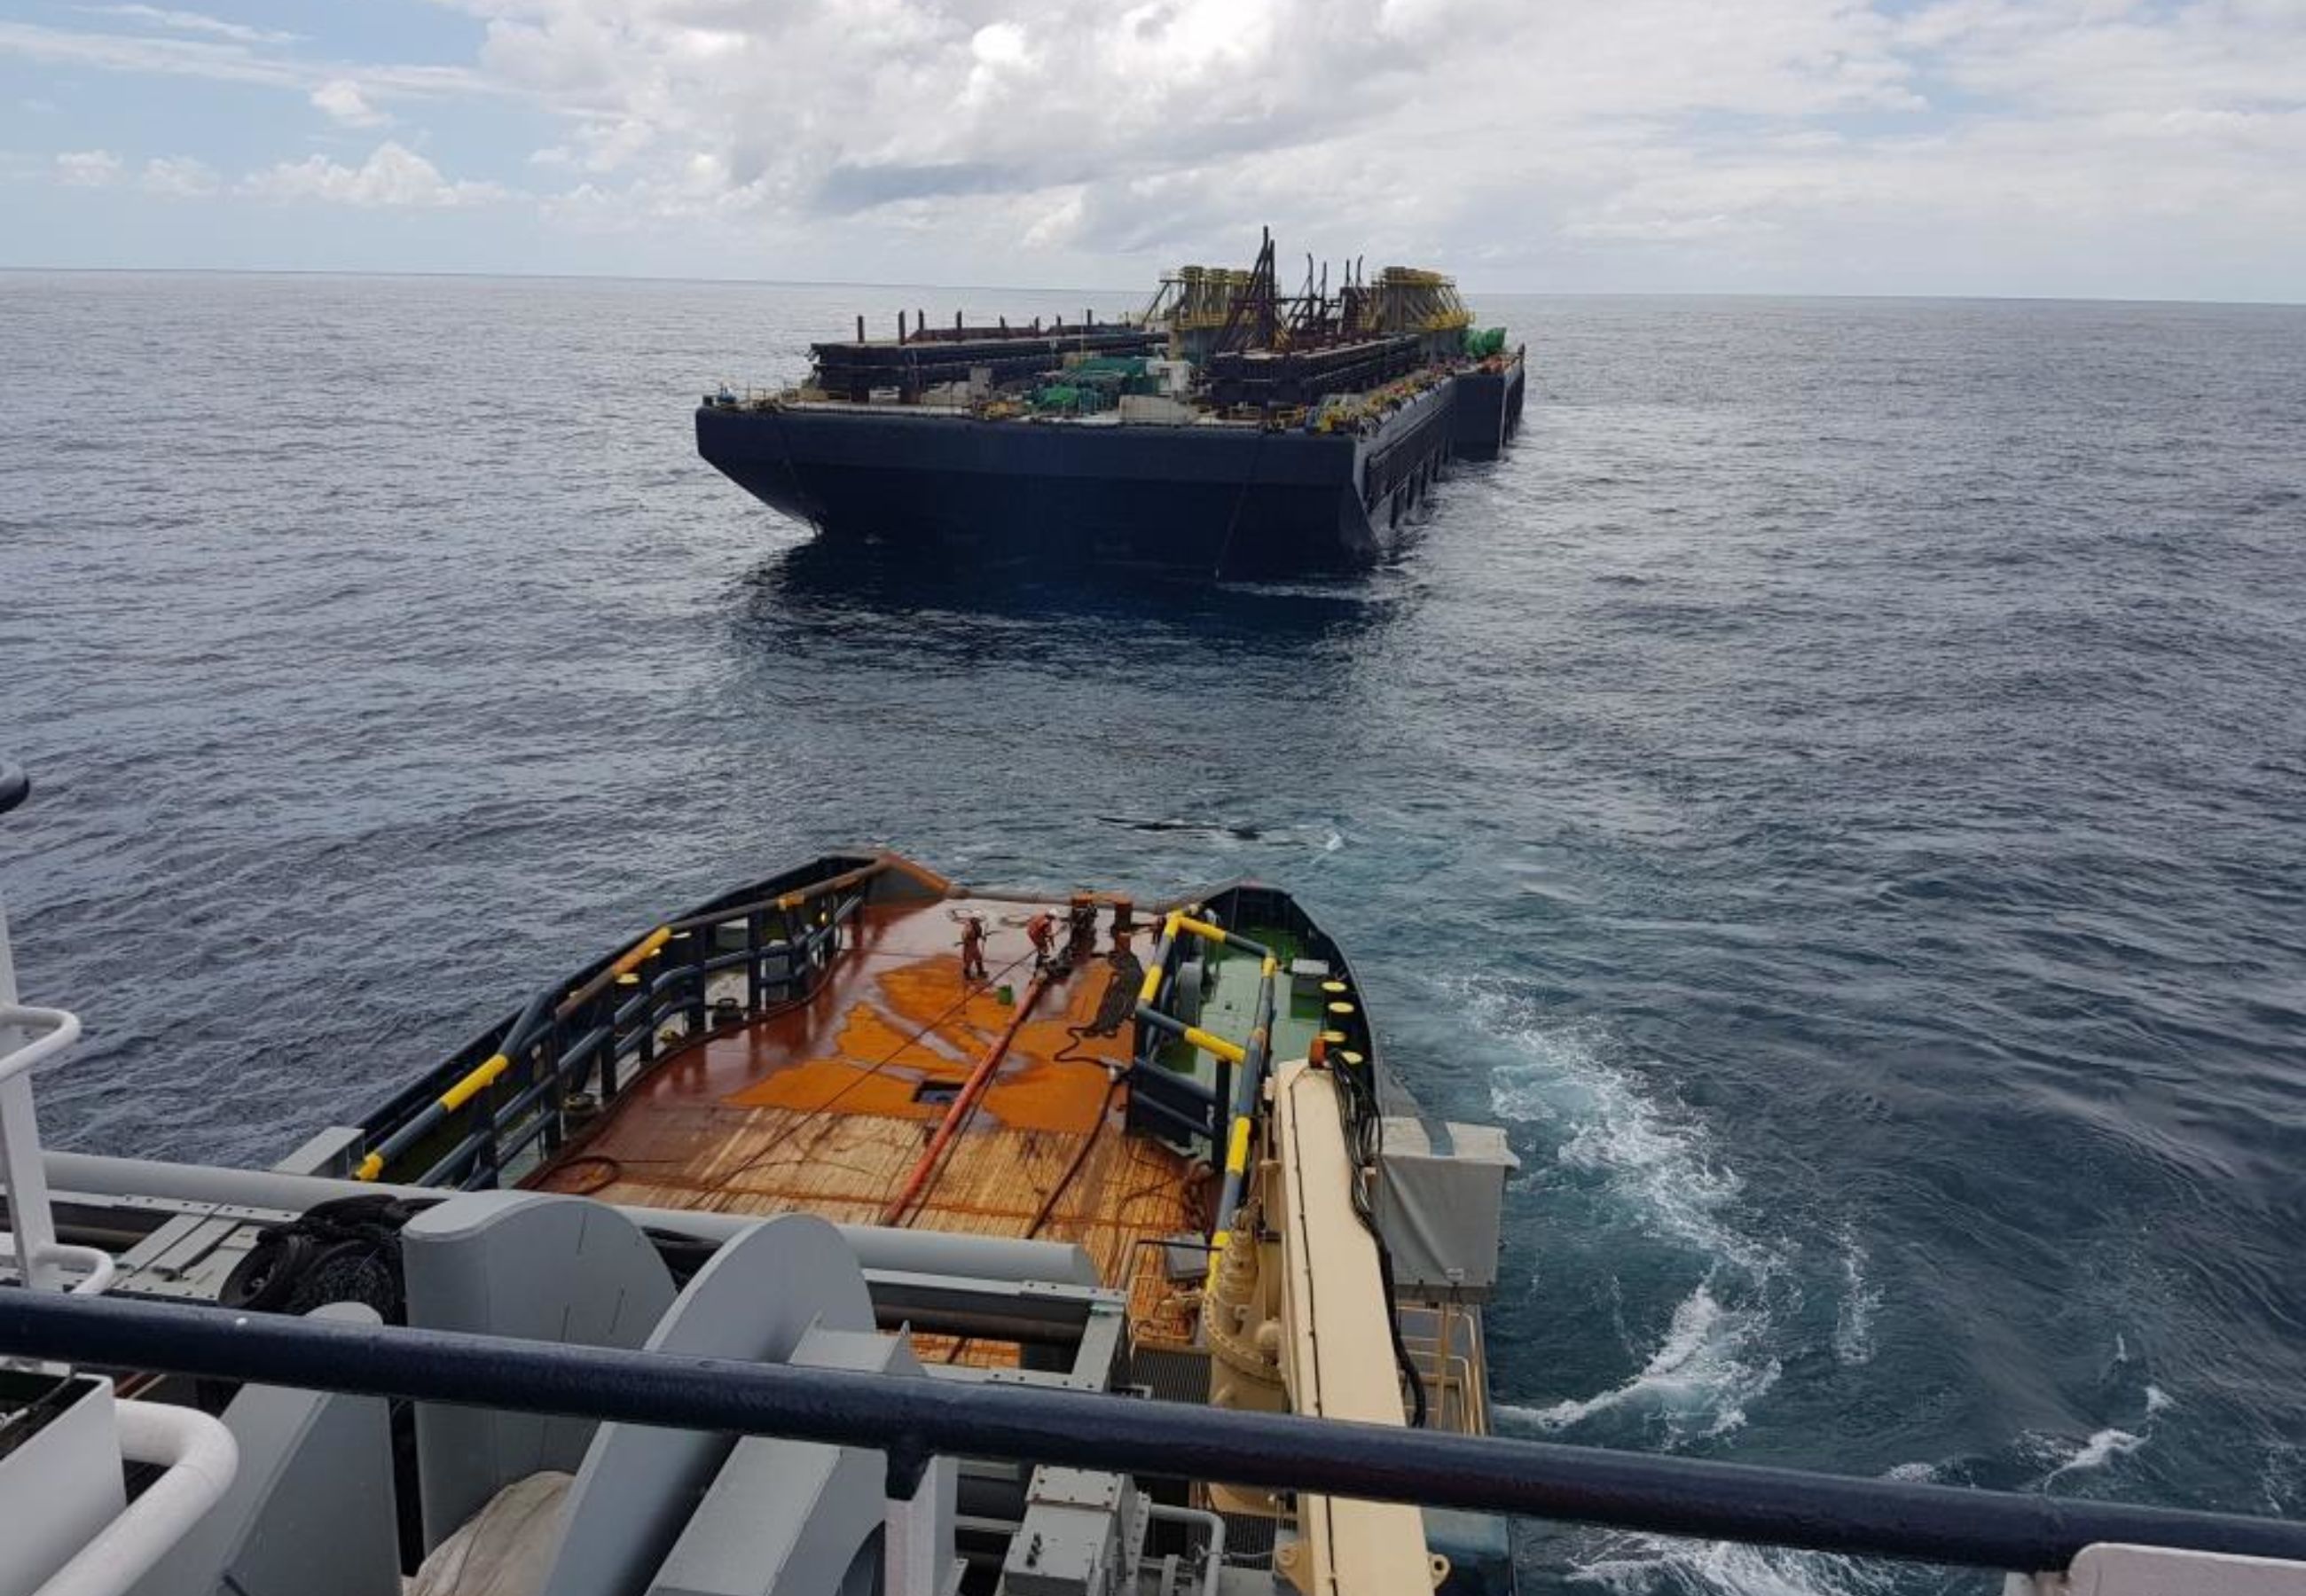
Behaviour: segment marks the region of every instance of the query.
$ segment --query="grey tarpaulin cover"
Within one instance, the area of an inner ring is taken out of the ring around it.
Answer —
[[[1505,1179],[1519,1165],[1500,1127],[1440,1123],[1390,1115],[1383,1118],[1377,1209],[1379,1229],[1391,1258],[1396,1291],[1403,1295],[1472,1302],[1486,1301],[1496,1283]]]

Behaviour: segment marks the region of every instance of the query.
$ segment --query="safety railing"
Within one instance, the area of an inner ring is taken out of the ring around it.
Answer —
[[[909,1498],[931,1459],[939,1455],[1064,1465],[1613,1526],[1643,1532],[2029,1573],[2066,1568],[2087,1547],[2113,1544],[2306,1561],[2306,1523],[1613,1450],[1514,1438],[1444,1433],[1060,1389],[944,1381],[273,1315],[237,1315],[199,1307],[0,1292],[0,1351],[185,1375],[742,1435],[773,1435],[883,1451],[891,1498]]]
[[[0,1184],[7,1192],[10,1229],[0,1232],[0,1255],[13,1255],[17,1278],[29,1286],[63,1286],[64,1271],[79,1269],[81,1277],[66,1289],[83,1294],[101,1293],[111,1282],[115,1267],[110,1255],[98,1249],[56,1242],[32,1088],[32,1070],[65,1052],[81,1035],[78,1017],[62,1010],[20,1005],[4,907],[0,905]],[[0,757],[0,815],[19,807],[30,794],[30,782],[21,766]]]
[[[1250,1076],[1252,1048],[1260,1054],[1256,1069],[1262,1069],[1265,1044],[1262,1022],[1244,1043],[1217,1036],[1172,1014],[1165,1005],[1174,997],[1187,946],[1195,940],[1213,948],[1226,944],[1229,935],[1196,907],[1167,913],[1145,969],[1133,1014],[1137,1028],[1131,1072],[1132,1125],[1206,1152],[1213,1163],[1226,1142],[1235,1070]],[[1164,1066],[1159,1056],[1171,1041],[1181,1041],[1217,1060],[1214,1087]],[[1261,945],[1236,937],[1232,943],[1243,952],[1266,960],[1265,988],[1269,999],[1272,960]]]
[[[604,1110],[668,1052],[806,1000],[823,982],[873,878],[889,866],[885,859],[833,858],[779,876],[655,928],[623,951],[537,993],[511,1020],[494,1028],[363,1121],[367,1151],[352,1173],[361,1180],[469,1189],[498,1185],[557,1150],[580,1122]]]
[[[1404,1306],[1396,1309],[1403,1327],[1403,1350],[1426,1389],[1430,1427],[1459,1433],[1483,1434],[1489,1430],[1489,1397],[1486,1381],[1486,1355],[1482,1344],[1479,1312],[1458,1304],[1445,1302],[1434,1307]]]
[[[113,1258],[100,1249],[56,1242],[32,1089],[31,1071],[37,1065],[64,1052],[81,1035],[80,1020],[69,1011],[16,1004],[8,959],[5,918],[0,918],[0,1186],[7,1191],[9,1230],[0,1232],[0,1252],[13,1254],[18,1280],[35,1287],[61,1287],[83,1295],[106,1291],[115,1271]],[[79,1270],[81,1277],[65,1288],[64,1271]]]

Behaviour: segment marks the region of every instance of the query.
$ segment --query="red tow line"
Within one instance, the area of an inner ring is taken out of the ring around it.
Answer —
[[[1051,980],[1050,970],[1038,970],[1024,993],[1008,1026],[971,1071],[899,1195],[885,1207],[879,1221],[884,1226],[895,1225],[928,1184],[943,1154],[974,1109],[1025,1020]]]

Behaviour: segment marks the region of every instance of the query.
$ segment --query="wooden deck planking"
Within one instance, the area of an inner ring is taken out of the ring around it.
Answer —
[[[742,1213],[812,1212],[836,1222],[875,1224],[923,1152],[945,1105],[916,1098],[923,1083],[959,1084],[1016,1014],[992,989],[1005,982],[1022,995],[1031,966],[1019,905],[984,902],[867,909],[818,994],[799,1007],[679,1049],[629,1088],[589,1133],[534,1176],[529,1185],[644,1206]],[[1054,987],[1022,1025],[970,1123],[953,1141],[936,1177],[907,1222],[919,1228],[1078,1242],[1107,1284],[1166,1289],[1158,1250],[1137,1242],[1199,1230],[1208,1192],[1194,1166],[1164,1145],[1124,1133],[1122,1093],[1111,1091],[1108,1068],[1125,1063],[1125,1037],[1076,1037],[1097,1017],[1114,972],[1100,955]],[[976,990],[961,980],[957,926],[948,909],[969,909],[986,917],[991,981]]]

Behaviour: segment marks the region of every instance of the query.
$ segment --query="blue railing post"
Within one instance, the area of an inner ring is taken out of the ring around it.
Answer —
[[[764,1006],[764,986],[762,969],[764,917],[757,910],[747,914],[745,920],[745,943],[747,957],[747,1011],[748,1017],[758,1015]]]
[[[707,989],[709,981],[707,964],[713,933],[710,927],[675,933],[674,943],[684,944],[688,955],[688,997],[686,1012],[688,1038],[692,1041],[701,1039],[706,1031],[708,1012]]]
[[[543,1095],[539,1110],[546,1116],[542,1137],[545,1154],[549,1155],[561,1146],[564,1134],[563,1108],[568,1084],[560,1079],[564,1037],[564,1022],[556,1013],[550,1020],[542,1047],[543,1073],[551,1080],[549,1088]]]

